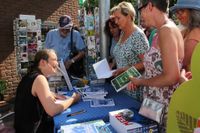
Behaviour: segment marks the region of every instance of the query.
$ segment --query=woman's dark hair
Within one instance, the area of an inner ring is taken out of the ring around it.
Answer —
[[[167,14],[169,5],[169,0],[149,0],[149,2],[150,2],[161,11],[164,12],[166,12]]]
[[[49,55],[49,53],[54,52],[54,53],[56,52],[52,49],[44,49],[39,51],[38,51],[35,56],[34,59],[34,63],[33,61],[32,65],[30,65],[28,72],[29,73],[31,73],[35,71],[40,71],[38,67],[39,65],[40,60],[43,60],[41,59],[48,61]]]
[[[195,28],[200,28],[200,11],[198,10],[193,9],[189,9],[190,13],[189,22],[188,26],[189,30],[193,30]]]
[[[110,18],[105,22],[105,26],[104,31],[107,35],[112,37],[112,35],[110,31],[110,26],[113,28],[119,27],[118,26],[115,22],[114,18]]]

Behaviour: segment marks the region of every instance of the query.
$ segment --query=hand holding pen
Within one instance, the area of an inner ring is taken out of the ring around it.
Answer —
[[[72,98],[74,98],[74,103],[80,100],[80,94],[77,93],[73,93]]]

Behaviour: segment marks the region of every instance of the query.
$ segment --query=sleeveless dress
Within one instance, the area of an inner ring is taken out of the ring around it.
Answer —
[[[16,133],[33,133],[33,131],[38,122],[41,118],[42,115],[42,120],[37,130],[37,133],[53,133],[53,119],[48,116],[44,110],[38,98],[38,97],[33,96],[31,92],[33,83],[36,78],[40,73],[36,73],[38,72],[29,74],[22,78],[22,79],[17,88],[14,111],[15,111],[14,126]]]
[[[147,79],[160,75],[162,75],[161,74],[163,70],[161,54],[159,49],[154,46],[154,44],[153,44],[149,51],[144,55],[144,64],[143,62],[145,69],[144,78]],[[155,101],[157,101],[163,104],[167,107],[168,107],[170,99],[173,93],[177,87],[178,87],[179,83],[176,83],[176,84],[169,86],[158,88],[160,87],[147,86],[143,86],[143,98],[149,98]],[[165,113],[163,117],[163,120],[160,124],[160,130],[162,133],[165,132],[166,124],[166,117],[168,110],[168,108],[166,108]],[[182,66],[182,61],[179,61],[179,65],[181,69]]]

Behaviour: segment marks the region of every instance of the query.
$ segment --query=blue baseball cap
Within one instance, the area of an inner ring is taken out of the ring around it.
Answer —
[[[59,20],[59,24],[60,28],[65,29],[70,29],[73,25],[73,23],[71,17],[67,15],[62,15],[64,16],[61,16]]]

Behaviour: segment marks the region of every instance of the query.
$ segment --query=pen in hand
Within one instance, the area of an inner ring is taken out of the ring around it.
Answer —
[[[73,116],[84,113],[87,111],[83,109],[82,110],[72,113],[68,114],[67,117]]]

